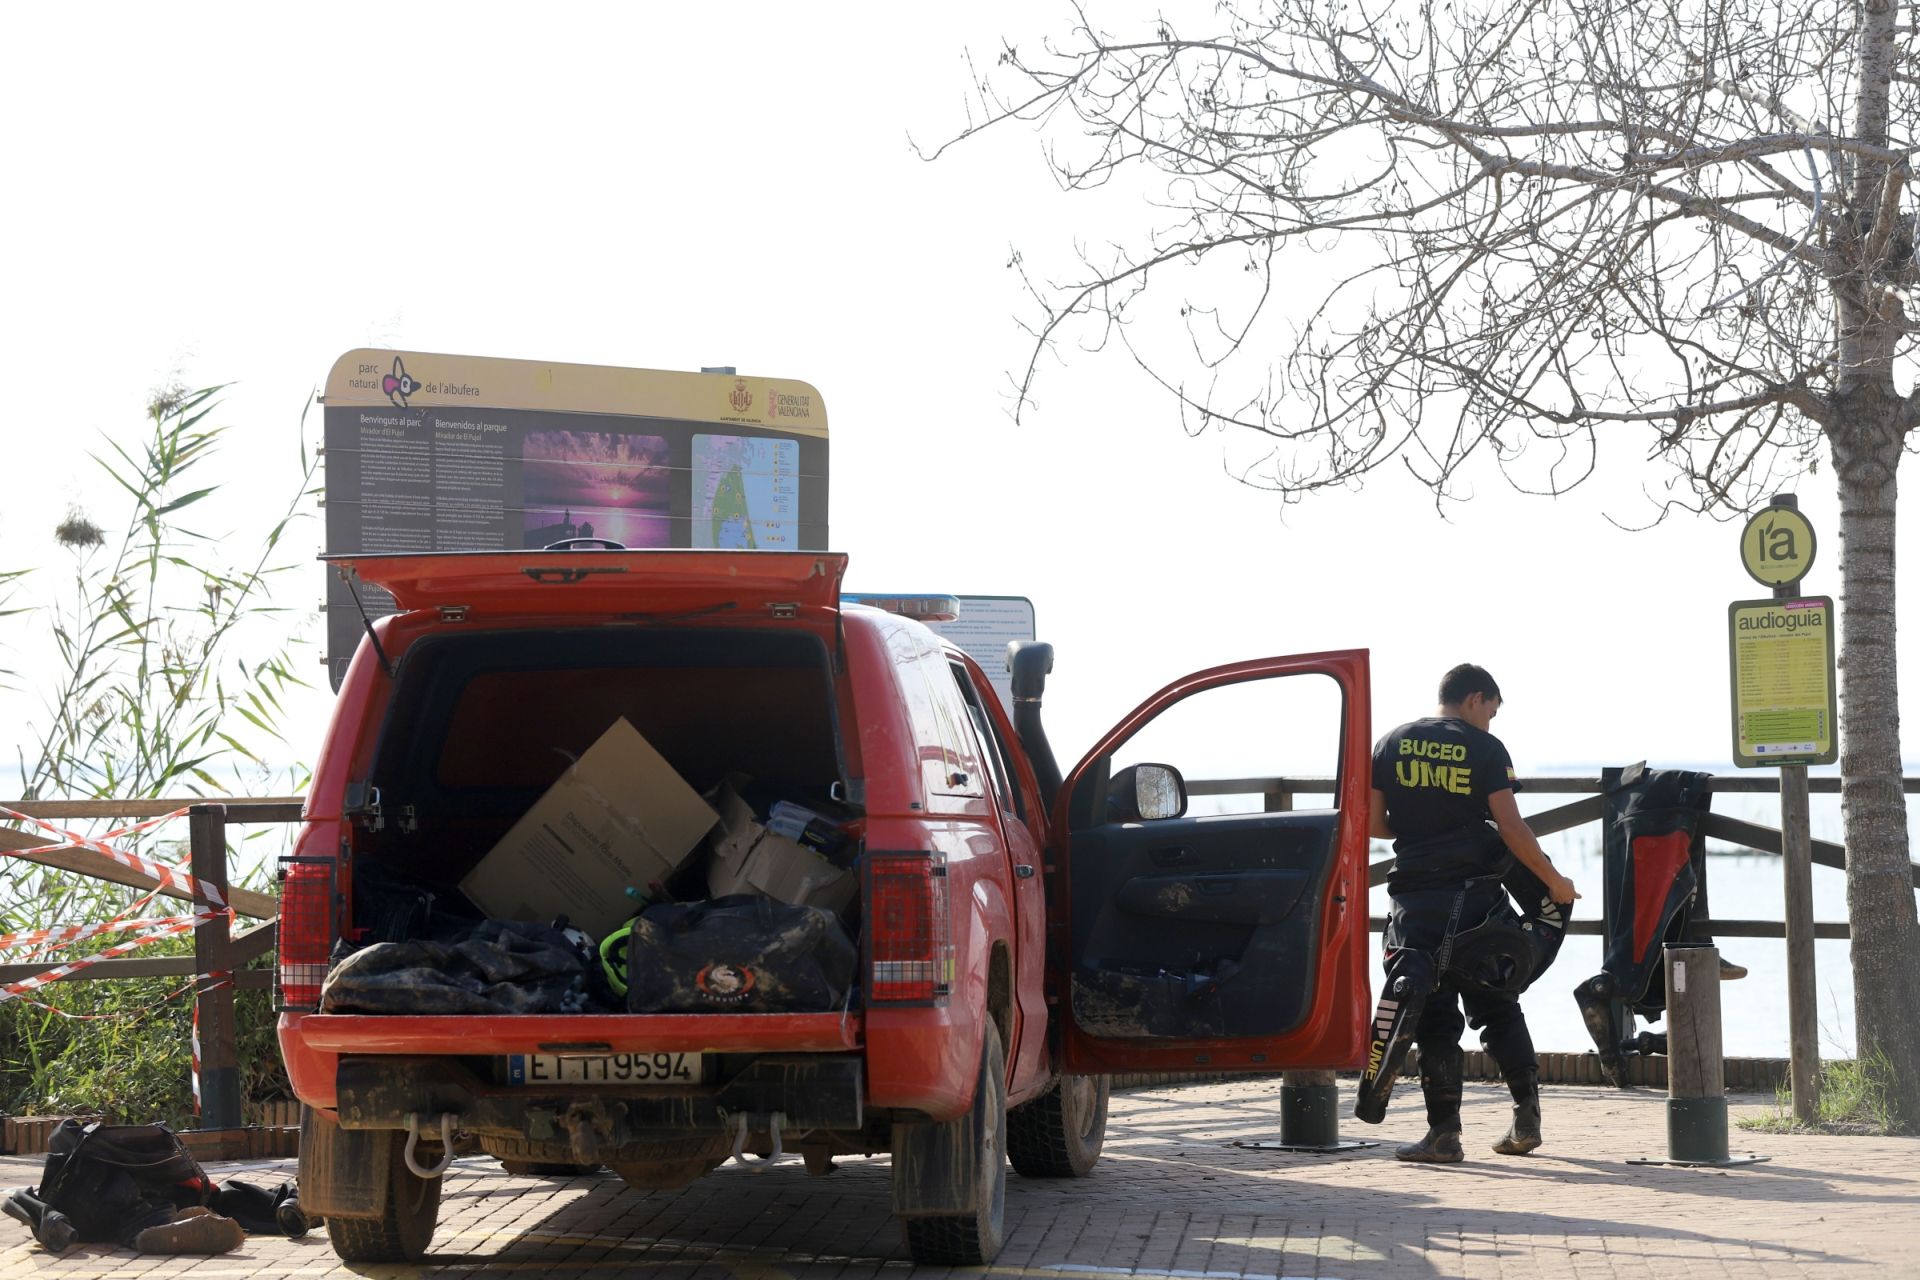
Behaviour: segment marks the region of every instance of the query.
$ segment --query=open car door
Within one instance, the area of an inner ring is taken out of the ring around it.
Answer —
[[[1249,661],[1193,674],[1160,690],[1113,728],[1067,776],[1057,801],[1051,920],[1064,1067],[1070,1073],[1360,1067],[1365,1056],[1369,1018],[1367,878],[1370,731],[1367,651],[1351,650]],[[1317,790],[1276,791],[1278,776],[1320,779]]]

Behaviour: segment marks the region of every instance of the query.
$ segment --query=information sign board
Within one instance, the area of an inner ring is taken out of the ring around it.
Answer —
[[[959,596],[960,609],[957,617],[949,621],[929,622],[929,626],[965,652],[979,664],[997,692],[1009,716],[1013,714],[1012,684],[1006,656],[1009,642],[1036,640],[1036,622],[1034,606],[1029,598],[1010,596]]]
[[[1733,759],[1739,767],[1773,767],[1782,765],[1833,763],[1838,754],[1833,608],[1830,596],[1736,601],[1729,606],[1730,673],[1733,715]]]
[[[571,538],[603,538],[634,548],[722,548],[824,550],[827,546],[827,420],[820,395],[807,383],[790,380],[363,349],[341,355],[328,377],[324,394],[326,549],[329,554],[448,552],[536,548]],[[345,582],[328,576],[328,666],[336,689],[363,630],[360,613]],[[392,611],[391,598],[363,584],[357,587],[370,616]]]

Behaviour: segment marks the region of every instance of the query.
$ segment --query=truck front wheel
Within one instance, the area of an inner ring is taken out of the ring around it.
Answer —
[[[1103,1145],[1110,1090],[1110,1077],[1098,1076],[1061,1075],[1045,1094],[1012,1110],[1007,1117],[1007,1151],[1014,1169],[1024,1177],[1083,1177],[1096,1165]]]
[[[981,1072],[972,1108],[965,1114],[945,1123],[895,1126],[893,1146],[893,1199],[913,1262],[929,1265],[983,1265],[992,1261],[1004,1243],[1007,1120],[1004,1052],[996,1026],[989,1020],[984,1030]]]
[[[326,1228],[335,1253],[344,1261],[354,1263],[393,1263],[418,1261],[425,1253],[435,1232],[443,1179],[420,1177],[409,1170],[402,1155],[406,1134],[389,1130],[376,1136],[384,1150],[377,1156],[387,1165],[386,1189],[379,1217],[353,1217],[327,1216]]]

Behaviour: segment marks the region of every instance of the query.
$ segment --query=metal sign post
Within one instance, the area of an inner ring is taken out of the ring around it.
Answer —
[[[1739,767],[1779,766],[1791,1076],[1795,1120],[1810,1124],[1817,1117],[1819,1080],[1811,869],[1811,838],[1806,765],[1837,760],[1838,743],[1832,599],[1801,596],[1801,581],[1815,559],[1816,538],[1792,494],[1782,494],[1748,521],[1741,538],[1742,562],[1751,576],[1774,589],[1771,600],[1735,602],[1729,609],[1734,758]]]

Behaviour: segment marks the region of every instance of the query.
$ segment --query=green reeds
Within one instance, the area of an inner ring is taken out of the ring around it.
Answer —
[[[72,508],[53,533],[70,560],[70,572],[0,570],[0,626],[6,627],[0,683],[39,694],[40,711],[17,729],[18,795],[24,801],[298,793],[308,782],[304,767],[284,764],[283,698],[298,685],[294,656],[304,647],[297,611],[274,603],[272,587],[299,567],[281,545],[315,490],[317,457],[305,444],[305,411],[300,416],[298,470],[290,469],[261,525],[261,483],[221,481],[217,463],[224,429],[210,424],[222,387],[156,393],[137,438],[108,437],[93,458],[105,495],[94,510],[118,516],[104,529],[86,509]],[[39,990],[34,997],[80,1019],[15,1001],[0,1003],[0,1107],[12,1114],[100,1113],[126,1119],[186,1120],[191,1110],[189,1063],[191,992],[167,1001],[185,978],[66,981]],[[135,890],[16,859],[0,859],[0,932],[101,922],[123,911],[140,896]],[[243,990],[236,995],[247,1098],[285,1096],[267,992]],[[271,859],[286,843],[285,829],[254,828],[228,853],[231,882],[267,890]],[[183,822],[117,842],[167,864],[187,857]],[[95,939],[47,957],[50,965],[125,941],[124,935]],[[192,954],[185,936],[142,947],[141,956]],[[179,915],[187,904],[160,897],[140,915]],[[95,835],[118,823],[71,820],[60,824]],[[8,950],[0,958],[18,964],[30,953]],[[26,670],[37,649],[48,659]]]

